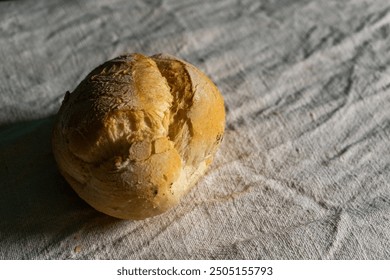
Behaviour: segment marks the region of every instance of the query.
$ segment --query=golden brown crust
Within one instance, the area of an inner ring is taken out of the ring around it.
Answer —
[[[217,88],[205,75],[192,65],[169,55],[158,55],[147,57],[140,54],[130,54],[116,58],[101,65],[91,72],[71,94],[67,93],[60,109],[53,133],[53,151],[61,172],[80,197],[98,210],[112,216],[125,219],[141,219],[160,214],[178,203],[180,199],[196,182],[210,164],[223,135],[225,119],[223,100]]]

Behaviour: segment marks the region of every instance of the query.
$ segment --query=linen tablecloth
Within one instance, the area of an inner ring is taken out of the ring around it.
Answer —
[[[0,2],[0,259],[389,259],[390,255],[390,5],[388,0],[272,1],[177,1],[171,0],[149,1],[20,1]],[[105,61],[127,52],[137,52],[145,54],[168,53],[190,62],[205,72],[217,85],[224,96],[227,115],[225,137],[214,162],[207,173],[177,207],[159,216],[140,221],[117,220],[98,212],[82,201],[60,175],[51,151],[51,132],[55,115],[67,90],[72,91],[91,70]]]

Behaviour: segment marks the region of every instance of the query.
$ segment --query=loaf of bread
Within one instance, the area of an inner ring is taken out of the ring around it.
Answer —
[[[192,65],[170,55],[160,54],[149,57],[139,54],[127,54],[106,62],[92,71],[77,87],[72,93],[67,92],[57,116],[52,139],[53,152],[61,173],[79,196],[97,210],[115,217],[125,219],[142,219],[160,214],[176,205],[205,172],[211,163],[223,136],[225,123],[225,115],[223,98],[217,88],[206,75]]]

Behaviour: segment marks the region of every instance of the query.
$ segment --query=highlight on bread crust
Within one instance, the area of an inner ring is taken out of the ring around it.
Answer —
[[[149,57],[139,54],[127,54],[106,62],[95,69],[82,81],[72,93],[67,92],[59,111],[52,135],[53,152],[61,173],[80,197],[97,210],[115,217],[125,219],[142,219],[160,214],[177,204],[182,196],[190,190],[210,165],[223,136],[225,123],[225,115],[223,99],[218,89],[209,78],[194,66],[170,55],[160,54]]]

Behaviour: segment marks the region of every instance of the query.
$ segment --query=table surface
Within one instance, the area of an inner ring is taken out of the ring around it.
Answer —
[[[313,1],[233,1],[148,1],[20,1],[0,2],[0,259],[390,259],[390,109],[390,4],[387,0]],[[78,197],[58,172],[51,150],[50,140],[54,117],[67,90],[72,91],[92,69],[107,60],[127,52],[138,52],[150,55],[163,52],[175,55],[199,67],[216,83],[224,97],[227,114],[225,138],[213,164],[207,173],[177,207],[159,216],[140,221],[118,220],[97,212]]]

